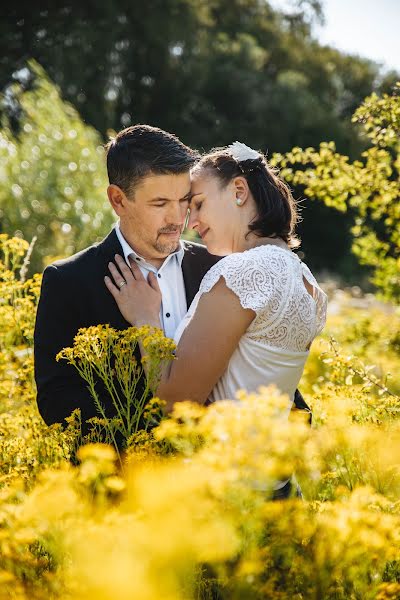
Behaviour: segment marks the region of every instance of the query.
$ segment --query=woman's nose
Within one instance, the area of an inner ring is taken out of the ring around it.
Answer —
[[[189,209],[189,214],[187,226],[190,229],[194,229],[199,223],[199,222],[196,209]]]

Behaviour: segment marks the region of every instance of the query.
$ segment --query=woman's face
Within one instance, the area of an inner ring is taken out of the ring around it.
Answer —
[[[235,236],[239,225],[236,202],[235,187],[233,181],[224,188],[218,178],[207,172],[203,171],[192,176],[191,182],[190,211],[188,223],[189,228],[196,230],[206,245],[209,252],[215,255],[224,256],[233,252]]]

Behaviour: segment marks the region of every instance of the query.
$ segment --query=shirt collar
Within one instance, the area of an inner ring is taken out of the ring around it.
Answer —
[[[144,267],[148,268],[150,266],[146,259],[139,255],[127,242],[122,234],[120,227],[120,223],[119,220],[115,227],[115,231],[122,248],[125,260],[129,264],[128,257],[131,255]],[[179,266],[181,266],[184,255],[184,246],[182,240],[179,240],[179,246],[177,250],[168,255],[159,270],[161,270],[174,256],[178,262]]]

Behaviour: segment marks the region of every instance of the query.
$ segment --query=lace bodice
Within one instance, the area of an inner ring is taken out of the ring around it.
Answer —
[[[253,310],[257,315],[244,335],[249,339],[277,348],[294,352],[303,352],[307,351],[313,339],[322,329],[326,320],[327,298],[308,268],[295,253],[274,245],[262,245],[244,252],[231,254],[221,260],[209,270],[203,279],[198,293],[190,310],[192,316],[202,294],[211,290],[222,276],[225,280],[226,284],[238,297],[242,306]],[[308,292],[304,284],[303,276],[313,288],[313,296]]]

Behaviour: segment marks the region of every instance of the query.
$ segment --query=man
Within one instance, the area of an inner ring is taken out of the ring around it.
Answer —
[[[144,125],[137,125],[123,130],[107,145],[108,198],[119,220],[115,228],[101,243],[90,247],[69,258],[57,262],[47,267],[44,273],[35,329],[35,376],[38,390],[37,401],[40,413],[47,424],[63,423],[76,407],[81,409],[82,423],[96,415],[95,406],[85,383],[72,366],[63,361],[56,362],[55,357],[61,349],[71,345],[79,328],[100,324],[108,324],[119,330],[129,327],[103,280],[109,273],[109,264],[114,261],[116,253],[126,258],[132,255],[146,277],[151,272],[157,276],[162,295],[160,320],[166,335],[173,338],[176,328],[198,290],[201,280],[210,267],[217,262],[218,257],[210,255],[204,247],[198,244],[190,244],[179,239],[186,219],[190,194],[190,170],[198,156],[174,136],[160,129]],[[105,392],[100,397],[108,416],[113,415],[112,402]],[[298,392],[295,399],[296,408],[308,409],[301,396]]]
[[[94,403],[85,384],[73,367],[62,361],[56,363],[55,356],[63,348],[71,345],[79,328],[100,324],[108,324],[121,331],[129,326],[122,316],[113,298],[105,286],[104,277],[109,274],[108,266],[118,253],[127,260],[132,255],[146,277],[150,271],[157,275],[162,294],[161,322],[166,335],[173,337],[177,325],[186,312],[206,271],[219,259],[207,253],[203,246],[180,241],[180,235],[185,223],[190,197],[190,170],[198,156],[173,135],[159,129],[144,125],[137,125],[123,130],[107,147],[107,167],[110,185],[107,190],[109,201],[120,220],[115,228],[100,244],[92,246],[67,259],[58,261],[47,267],[44,273],[35,329],[35,376],[38,390],[37,401],[39,410],[46,424],[61,423],[77,408],[81,409],[82,423],[97,414]],[[101,399],[108,415],[113,415],[111,399],[103,393]]]

